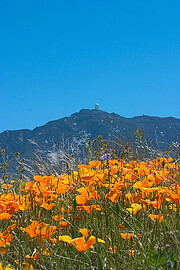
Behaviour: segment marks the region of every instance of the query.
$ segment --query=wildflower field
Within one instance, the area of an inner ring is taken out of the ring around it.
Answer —
[[[111,158],[110,152],[99,159],[90,161],[89,164],[79,164],[77,170],[57,176],[53,175],[45,176],[37,175],[25,183],[18,179],[1,185],[0,204],[0,269],[44,269],[49,270],[64,269],[180,269],[180,218],[179,214],[180,196],[180,180],[179,176],[180,168],[178,161],[169,157],[165,158],[161,157],[145,161],[130,160],[126,162],[124,158],[116,159]]]

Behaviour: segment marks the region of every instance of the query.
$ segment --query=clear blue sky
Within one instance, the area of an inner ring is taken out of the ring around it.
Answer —
[[[0,131],[27,128],[32,129],[49,121],[68,116],[84,108],[93,109],[96,102],[100,104],[100,109],[110,112],[114,112],[126,117],[145,114],[152,116],[159,116],[163,117],[172,116],[180,119],[180,0],[153,0],[149,1],[143,0],[104,0],[30,0],[0,0]]]

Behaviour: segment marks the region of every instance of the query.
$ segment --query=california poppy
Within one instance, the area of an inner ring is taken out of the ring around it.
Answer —
[[[149,214],[148,217],[149,217],[155,221],[158,220],[160,222],[162,222],[164,217],[162,216],[164,215],[157,215]]]
[[[120,234],[123,239],[129,239],[133,236],[135,235],[132,233],[122,233]]]
[[[85,238],[84,236],[79,238],[72,239],[70,236],[66,235],[63,236],[59,236],[59,241],[64,241],[68,243],[73,245],[79,252],[84,252],[88,249],[93,247],[93,246],[96,242],[96,241],[98,242],[105,243],[104,241],[100,239],[95,237],[96,236],[91,236],[87,241],[86,243]]]

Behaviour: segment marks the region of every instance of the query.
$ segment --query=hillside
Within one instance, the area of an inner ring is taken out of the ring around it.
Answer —
[[[84,144],[88,139],[93,140],[100,134],[104,138],[115,140],[117,138],[122,138],[124,139],[129,138],[133,140],[133,132],[138,128],[142,128],[147,136],[155,146],[156,141],[160,146],[165,148],[171,142],[180,141],[180,120],[172,117],[163,118],[146,116],[147,115],[140,116],[136,116],[132,118],[126,118],[114,113],[109,113],[99,110],[94,110],[84,109],[79,112],[73,114],[69,117],[66,117],[61,119],[49,122],[43,126],[37,127],[33,130],[24,129],[14,131],[8,130],[0,133],[0,147],[6,149],[6,154],[11,157],[15,152],[19,152],[22,157],[27,157],[39,149],[48,152],[54,145],[59,148],[65,147],[70,143],[80,146],[83,142]]]

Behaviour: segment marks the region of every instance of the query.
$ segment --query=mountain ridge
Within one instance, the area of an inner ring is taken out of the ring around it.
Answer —
[[[133,141],[133,133],[138,128],[142,128],[147,136],[152,142],[154,145],[158,140],[164,146],[173,141],[180,141],[180,119],[172,117],[162,117],[142,115],[143,116],[135,116],[131,118],[127,118],[114,113],[109,113],[101,110],[91,109],[83,109],[78,112],[74,113],[70,116],[47,122],[45,125],[39,126],[33,129],[7,130],[0,133],[0,147],[6,150],[7,155],[11,156],[16,152],[20,152],[21,156],[25,158],[39,149],[43,151],[48,152],[55,145],[60,148],[63,141],[68,143],[82,141],[95,139],[99,134],[105,139],[122,138],[126,139],[130,137]]]
[[[100,111],[106,113],[110,115],[114,115],[124,119],[129,119],[140,118],[144,118],[142,117],[147,118],[145,117],[150,118],[152,118],[157,119],[155,118],[162,119],[171,119],[180,120],[180,119],[175,117],[169,116],[165,117],[155,116],[143,115],[145,114],[141,115],[130,117],[121,116],[113,112],[111,113],[105,112],[107,111],[92,109],[82,109],[78,112],[74,113],[69,116],[64,117],[57,119],[49,121],[46,123],[36,127],[32,129],[25,128],[12,130],[11,129],[5,130],[1,132],[0,133],[0,134],[4,133],[8,131],[14,132],[15,131],[33,131],[38,128],[41,127],[42,127],[52,122],[54,122],[64,119],[69,118],[77,114],[78,114],[83,111]]]

